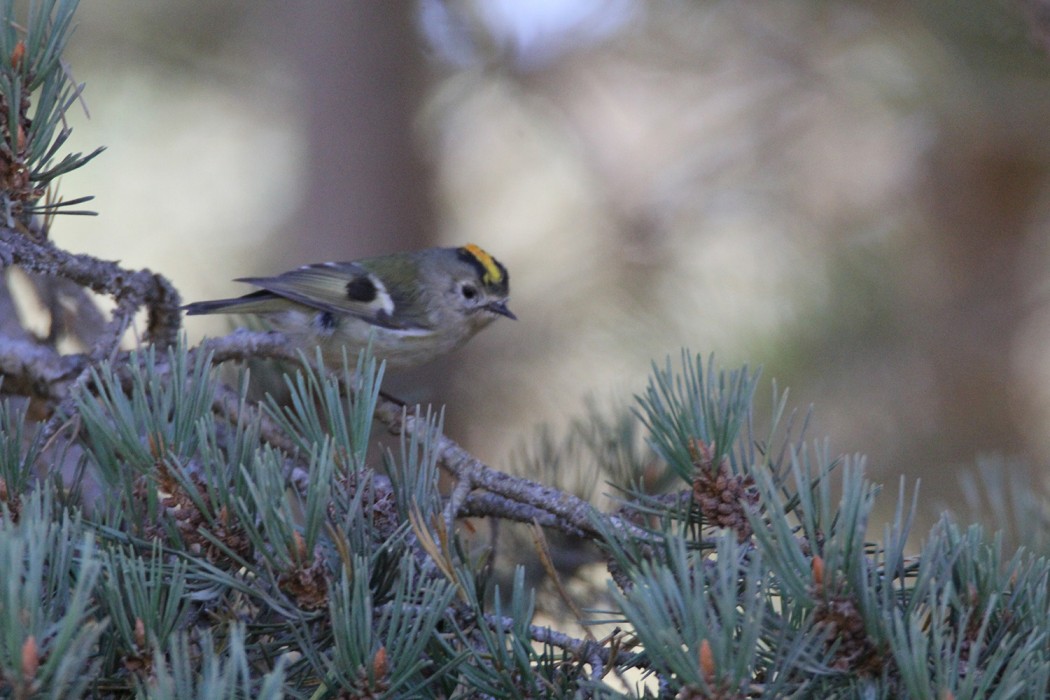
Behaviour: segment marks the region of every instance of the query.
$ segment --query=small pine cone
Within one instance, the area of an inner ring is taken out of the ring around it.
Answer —
[[[843,671],[849,671],[864,675],[876,675],[883,670],[883,658],[871,641],[865,629],[863,619],[854,601],[846,597],[838,597],[818,604],[813,613],[815,622],[825,633],[828,647],[837,642],[833,667]]]
[[[299,606],[307,610],[316,610],[324,607],[329,603],[327,594],[329,573],[321,553],[316,551],[313,562],[309,566],[299,565],[279,575],[278,584],[281,590],[294,598]]]
[[[699,507],[701,514],[714,526],[731,529],[736,532],[741,542],[751,536],[752,530],[745,509],[758,502],[758,495],[751,477],[742,475],[729,475],[728,465],[724,459],[717,469],[704,465],[698,464],[693,484],[693,498]]]

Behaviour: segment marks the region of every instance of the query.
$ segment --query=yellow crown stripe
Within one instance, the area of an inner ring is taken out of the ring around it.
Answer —
[[[492,256],[475,244],[470,243],[464,246],[464,249],[478,261],[485,271],[481,281],[486,284],[497,284],[501,282],[503,278],[503,274],[499,266]]]

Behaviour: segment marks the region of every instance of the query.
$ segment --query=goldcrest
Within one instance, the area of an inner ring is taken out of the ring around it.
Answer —
[[[253,277],[237,279],[260,289],[242,297],[192,303],[184,307],[188,315],[227,313],[259,315],[304,351],[319,345],[326,363],[339,365],[344,347],[352,362],[371,339],[373,353],[392,367],[415,367],[460,347],[498,317],[517,318],[508,308],[509,278],[506,268],[480,247],[470,244],[456,248],[436,248],[372,257],[349,262],[333,262],[309,265],[272,277]]]

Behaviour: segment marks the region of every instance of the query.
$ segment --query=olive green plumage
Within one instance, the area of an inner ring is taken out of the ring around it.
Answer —
[[[230,313],[259,315],[288,336],[291,342],[307,351],[319,345],[327,363],[340,363],[344,346],[352,358],[371,340],[374,354],[396,368],[418,365],[460,347],[499,316],[516,317],[506,306],[509,294],[509,277],[505,267],[476,245],[454,248],[433,248],[413,252],[392,254],[353,261],[309,265],[272,277],[240,278],[260,290],[237,298],[192,303],[184,307],[188,315]]]

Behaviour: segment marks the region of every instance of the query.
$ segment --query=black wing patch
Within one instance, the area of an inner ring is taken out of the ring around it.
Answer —
[[[345,286],[348,300],[364,303],[369,303],[373,301],[377,298],[378,291],[376,286],[369,275],[358,275],[351,279]]]

